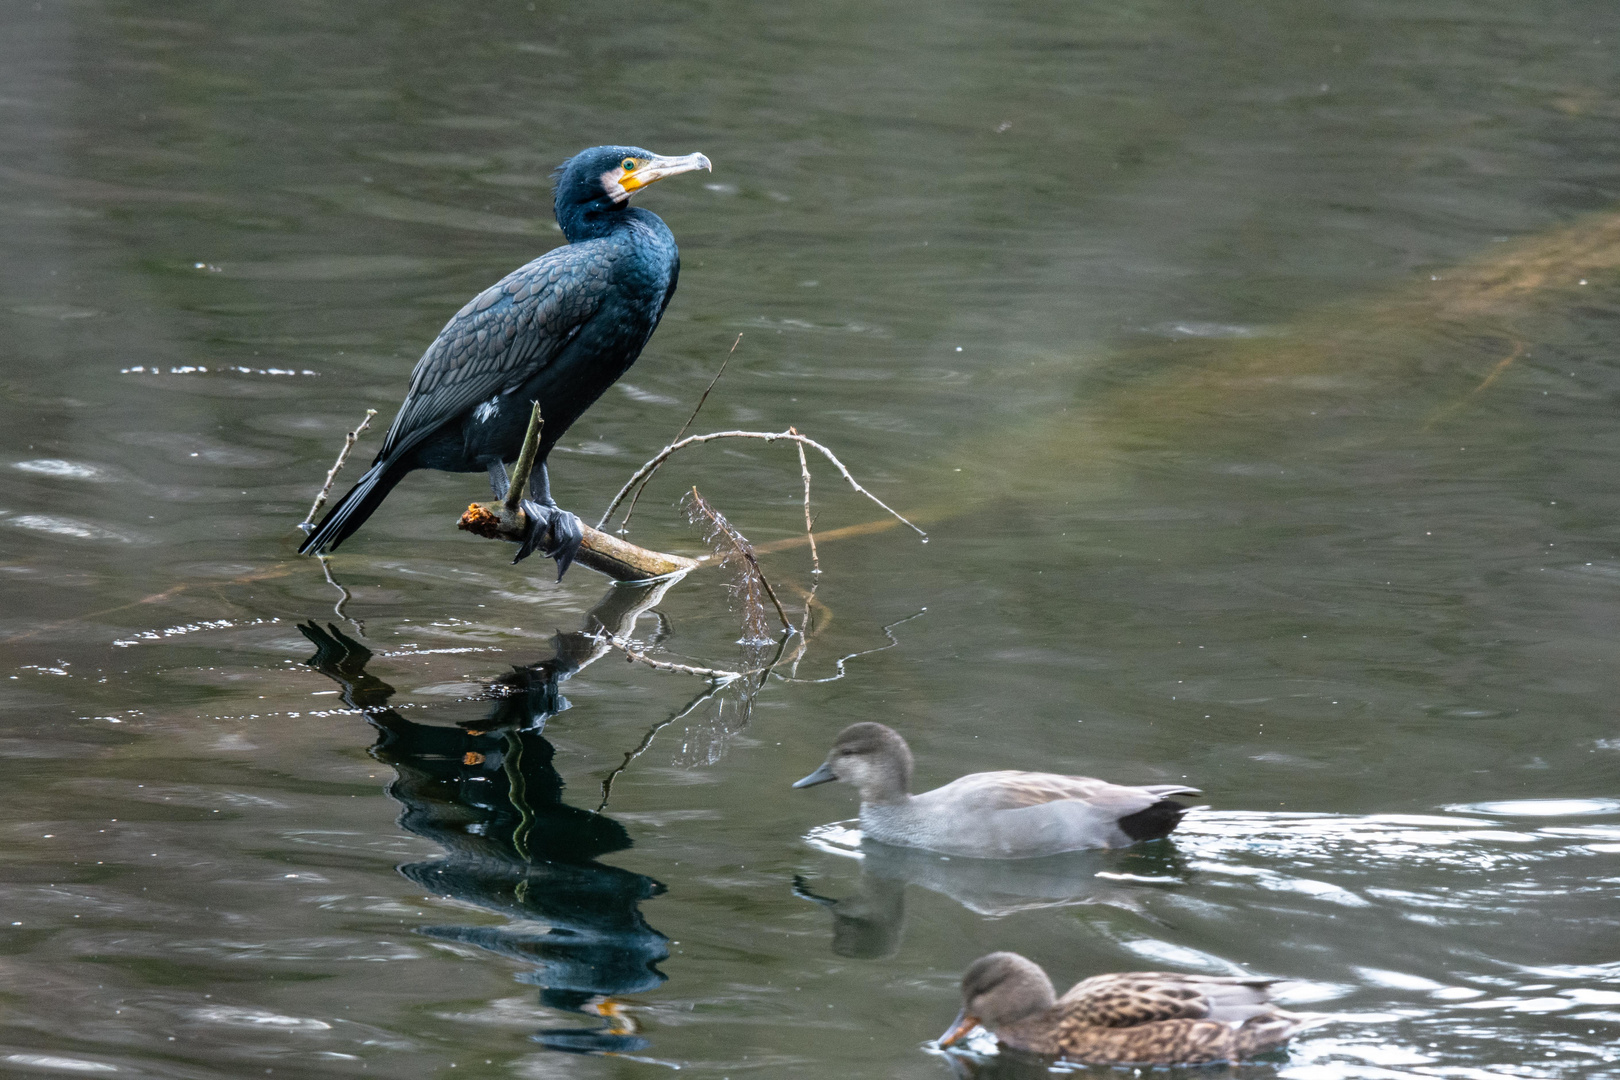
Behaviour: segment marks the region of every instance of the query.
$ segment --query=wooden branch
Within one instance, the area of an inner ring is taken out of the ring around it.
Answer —
[[[575,562],[619,581],[643,581],[693,569],[702,561],[643,548],[582,523],[584,539],[575,557]],[[527,519],[521,509],[508,511],[503,502],[471,503],[458,522],[458,527],[481,537],[522,543],[526,535]]]
[[[543,425],[540,404],[534,400],[528,426],[513,473],[509,480],[507,492],[504,501],[504,508],[509,512],[517,512],[534,466]]]
[[[536,462],[543,423],[540,405],[537,400],[533,405],[529,425],[504,499],[489,503],[470,505],[458,521],[458,528],[486,538],[522,543],[527,536],[528,519],[521,507],[523,495]],[[686,571],[699,566],[699,561],[642,548],[581,523],[586,535],[573,561],[619,581],[642,581]]]

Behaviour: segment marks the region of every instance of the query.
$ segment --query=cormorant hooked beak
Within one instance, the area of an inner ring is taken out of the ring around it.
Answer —
[[[937,1045],[942,1049],[950,1047],[963,1039],[979,1025],[979,1020],[969,1014],[965,1006],[950,1027],[938,1040]]]
[[[824,762],[818,769],[805,777],[795,782],[791,786],[796,789],[818,785],[824,783],[836,781],[838,778],[833,772],[828,764]]]
[[[695,170],[712,171],[712,164],[702,152],[676,157],[626,158],[620,167],[603,176],[603,186],[620,203],[644,187],[666,178]]]

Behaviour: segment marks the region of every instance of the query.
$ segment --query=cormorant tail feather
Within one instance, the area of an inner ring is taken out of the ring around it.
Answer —
[[[409,471],[393,462],[379,460],[360,479],[328,512],[317,527],[299,546],[299,553],[318,554],[334,550],[347,538],[359,529]]]

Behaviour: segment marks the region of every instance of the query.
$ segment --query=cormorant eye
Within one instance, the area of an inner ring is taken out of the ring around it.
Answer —
[[[631,158],[625,158],[621,164],[621,168],[627,172],[634,170],[637,164],[635,159]]]

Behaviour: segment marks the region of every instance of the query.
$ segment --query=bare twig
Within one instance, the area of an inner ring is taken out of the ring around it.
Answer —
[[[537,455],[539,442],[544,425],[539,402],[534,400],[528,426],[503,504],[509,513],[518,513]]]
[[[686,422],[677,434],[675,442],[682,438],[695,420],[710,393],[724,373],[731,357],[740,343],[743,334],[740,332],[734,342],[712,380],[700,397],[693,411]]]
[[[630,661],[642,663],[656,670],[693,675],[709,679],[716,684],[715,689],[722,688],[741,678],[771,674],[782,661],[784,638],[774,658],[768,663],[742,671],[695,666],[654,659],[625,638],[602,629],[593,633],[581,631],[582,636],[621,651]],[[694,707],[711,694],[706,694],[692,703]],[[689,708],[673,718],[686,715]]]
[[[334,464],[327,474],[324,483],[304,520],[300,523],[299,528],[306,532],[310,531],[314,517],[325,503],[329,496],[337,475],[344,466],[348,457],[360,436],[369,426],[370,421],[377,413],[377,409],[368,409],[362,422],[353,430],[347,433],[345,443]]]
[[[690,427],[725,370],[743,335],[739,333],[715,375],[702,394],[689,417],[677,434],[674,441],[679,441]],[[635,493],[616,532],[620,535],[626,534],[637,502],[650,480],[650,476],[648,481],[644,481]],[[602,523],[598,524],[599,529],[606,520],[605,516]]]
[[[755,639],[766,639],[762,620],[754,617],[758,602],[749,584],[756,579],[775,608],[786,631],[791,635],[795,630],[774,590],[764,575],[750,544],[728,521],[705,500],[694,485],[690,492],[689,518],[695,522],[706,521],[705,538],[719,555],[718,566],[741,561],[744,575],[739,591],[744,600],[745,632]]]
[[[796,443],[803,484],[803,505],[807,540],[809,544],[813,567],[811,573],[820,575],[819,558],[813,531],[813,521],[810,510],[810,490],[811,478],[803,443]],[[790,434],[797,435],[796,428],[790,426],[788,430]],[[805,617],[808,621],[808,607]]]
[[[853,489],[863,495],[927,541],[927,533],[900,514],[859,484],[845,466],[830,449],[812,439],[792,431],[776,432],[763,432],[739,430],[730,430],[686,437],[668,445],[633,474],[616,495],[598,523],[597,529],[603,528],[611,514],[636,485],[648,479],[674,453],[689,446],[727,438],[748,438],[771,442],[782,440],[795,442],[815,449],[832,462]]]

